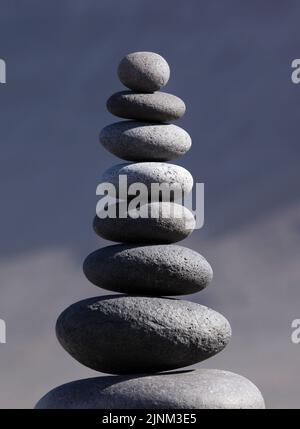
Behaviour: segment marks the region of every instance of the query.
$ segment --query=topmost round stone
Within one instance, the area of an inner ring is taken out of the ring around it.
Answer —
[[[162,56],[152,52],[135,52],[127,55],[122,59],[118,67],[118,76],[122,83],[127,87],[135,91],[146,92],[153,92],[158,90],[167,84],[170,76],[170,69],[168,64]]]

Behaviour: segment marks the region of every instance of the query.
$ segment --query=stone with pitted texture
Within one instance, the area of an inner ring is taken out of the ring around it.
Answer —
[[[183,167],[173,164],[158,162],[140,162],[138,163],[125,163],[114,165],[104,172],[102,176],[102,182],[109,183],[113,185],[116,192],[112,196],[119,198],[124,199],[119,193],[120,176],[125,176],[126,182],[128,188],[132,185],[138,184],[138,186],[145,185],[149,198],[156,199],[154,191],[155,184],[166,185],[166,190],[172,190],[171,195],[168,191],[166,194],[167,198],[172,200],[175,194],[175,199],[182,198],[183,192],[186,196],[192,190],[193,184],[193,178],[189,172]],[[135,197],[136,195],[136,191],[134,188],[130,196],[131,189],[128,189],[127,199]]]
[[[127,55],[122,59],[118,67],[118,75],[121,82],[127,87],[133,90],[144,92],[151,92],[156,91],[167,84],[170,76],[170,69],[168,64],[164,58],[156,53],[150,52],[135,52]]]
[[[174,243],[182,240],[188,237],[193,231],[195,227],[195,220],[193,214],[185,207],[175,203],[157,202],[145,204],[138,210],[127,210],[128,205],[124,203],[110,204],[107,209],[100,211],[99,216],[95,216],[93,224],[94,231],[102,238],[116,242],[137,243],[151,244],[156,243]],[[121,210],[124,205],[124,212],[128,215],[123,218],[120,214]],[[104,217],[108,210],[110,210],[111,215]],[[147,217],[138,216],[141,214]],[[116,212],[116,216],[111,214]]]
[[[196,252],[186,247],[175,245],[154,245],[146,246],[142,245],[138,246],[132,245],[115,245],[102,248],[90,254],[85,260],[83,269],[87,279],[96,285],[105,289],[118,292],[131,294],[160,295],[176,295],[191,294],[199,291],[206,287],[212,279],[213,275],[212,268],[203,256]]]
[[[191,148],[191,139],[188,133],[181,128],[173,124],[163,124],[132,121],[123,121],[114,123],[103,128],[100,134],[100,142],[108,151],[122,159],[129,161],[169,161],[185,154]]]
[[[246,378],[231,372],[212,369],[199,369],[197,370],[179,371],[160,374],[132,376],[110,376],[98,377],[80,380],[65,384],[54,389],[42,398],[37,405],[36,409],[264,409],[265,405],[262,395],[256,386]]]
[[[196,303],[176,299],[140,296],[116,295],[110,295],[91,298],[76,303],[67,308],[59,317],[56,326],[57,337],[63,347],[71,356],[84,365],[98,371],[115,374],[153,372],[170,370],[191,365],[204,360],[220,352],[229,342],[231,335],[231,329],[229,323],[222,315],[211,309]]]
[[[107,108],[109,112],[116,116],[127,119],[133,119],[142,121],[159,122],[169,122],[177,120],[184,115],[186,109],[185,104],[179,97],[164,92],[144,93],[139,93],[131,91],[122,91],[114,94],[107,100]]]

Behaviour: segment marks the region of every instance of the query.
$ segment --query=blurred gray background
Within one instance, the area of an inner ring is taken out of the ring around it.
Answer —
[[[102,171],[120,161],[105,151],[98,142],[98,133],[102,127],[116,120],[105,109],[105,101],[113,92],[123,89],[115,74],[118,62],[128,52],[146,50],[158,52],[166,58],[171,68],[171,78],[166,90],[183,98],[187,105],[187,114],[177,123],[190,133],[193,139],[192,149],[186,156],[175,162],[189,169],[197,182],[205,182],[206,197],[205,226],[182,243],[205,255],[214,268],[214,281],[204,292],[186,298],[211,306],[225,315],[233,326],[233,339],[225,351],[200,366],[232,370],[249,378],[261,388],[269,408],[300,407],[300,346],[291,342],[291,320],[300,318],[299,259],[300,206],[299,185],[300,86],[293,85],[290,79],[292,59],[300,57],[299,30],[300,2],[275,0],[214,1],[76,0],[27,1],[0,0],[0,57],[7,61],[7,85],[0,85],[0,193],[1,197],[0,250],[0,317],[7,322],[7,344],[0,344],[0,408],[31,408],[44,393],[62,383],[97,374],[73,360],[57,343],[54,331],[55,319],[65,307],[82,298],[105,293],[88,283],[82,272],[82,261],[93,249],[111,244],[94,236],[91,226],[97,200],[95,192]]]

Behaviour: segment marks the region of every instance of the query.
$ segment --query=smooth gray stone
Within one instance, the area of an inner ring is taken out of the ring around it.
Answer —
[[[138,212],[127,211],[128,215],[125,219],[119,216],[119,210],[122,203],[110,204],[109,211],[114,206],[117,217],[111,217],[101,218],[96,215],[93,222],[93,228],[97,235],[107,240],[122,243],[156,243],[165,244],[178,242],[188,237],[193,231],[195,227],[195,219],[192,213],[185,207],[175,203],[157,202],[143,205],[143,210],[146,210],[148,217],[129,217],[133,214]],[[104,210],[98,214],[101,215],[106,212]],[[164,217],[168,212],[170,216]],[[123,203],[126,209],[128,205]]]
[[[146,93],[138,93],[130,91],[123,91],[113,94],[107,101],[107,108],[109,112],[116,116],[127,119],[134,119],[143,121],[158,122],[171,122],[176,120],[183,116],[186,110],[185,103],[178,97],[174,95],[162,92]]]
[[[176,409],[265,409],[264,400],[258,388],[246,378],[231,372],[212,369],[197,369],[199,370],[181,371],[143,376],[112,376],[98,377],[80,380],[65,384],[52,390],[41,399],[36,405],[36,409]]]
[[[158,54],[151,52],[135,52],[127,55],[122,59],[118,67],[118,75],[121,82],[127,87],[133,90],[144,92],[152,92],[158,90],[167,84],[170,76],[170,69],[168,64],[164,58]]]
[[[171,124],[162,124],[132,121],[121,121],[107,126],[103,128],[100,134],[100,141],[105,149],[122,159],[129,161],[169,161],[185,154],[191,148],[191,139],[188,133],[178,126]]]
[[[85,276],[94,284],[102,288],[117,292],[133,294],[158,295],[176,295],[191,294],[199,291],[206,287],[212,279],[213,275],[212,268],[205,258],[198,253],[188,248],[176,245],[162,245],[140,246],[115,245],[105,247],[95,251],[88,256],[84,262],[83,268]]]
[[[76,303],[67,308],[59,317],[56,326],[57,337],[63,348],[74,358],[82,364],[97,371],[114,374],[139,373],[145,373],[170,370],[191,365],[204,360],[220,352],[227,344],[231,336],[231,329],[228,321],[220,314],[211,309],[195,303],[176,299],[139,296],[117,295],[109,295],[90,298]]]
[[[185,193],[186,196],[192,189],[193,185],[193,178],[189,171],[182,167],[174,164],[159,162],[139,162],[137,163],[123,163],[112,166],[103,173],[101,178],[101,182],[105,182],[114,185],[116,192],[115,197],[123,199],[123,195],[119,195],[119,177],[122,175],[127,177],[127,187],[136,183],[141,183],[146,185],[149,197],[151,194],[151,185],[155,183],[162,184],[172,185],[172,189],[180,194]],[[132,196],[128,195],[128,199],[134,197],[132,194]]]

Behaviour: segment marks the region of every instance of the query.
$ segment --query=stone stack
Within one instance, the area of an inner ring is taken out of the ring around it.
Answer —
[[[67,352],[82,364],[99,372],[113,374],[69,383],[52,390],[38,402],[37,408],[154,408],[167,409],[216,408],[264,408],[264,401],[258,389],[247,379],[226,371],[206,369],[173,370],[198,363],[220,352],[227,344],[231,336],[231,329],[228,321],[219,313],[202,305],[169,297],[198,292],[208,285],[213,275],[209,263],[199,253],[174,243],[186,238],[193,230],[195,221],[191,212],[174,201],[152,200],[144,204],[157,215],[150,218],[115,217],[111,218],[94,217],[94,230],[100,237],[120,243],[97,250],[88,256],[84,263],[84,274],[93,284],[107,290],[122,293],[91,298],[73,304],[60,315],[56,328],[58,340]],[[168,82],[170,71],[167,62],[158,54],[147,52],[137,52],[126,56],[119,65],[118,74],[121,82],[131,90],[116,93],[109,98],[106,106],[113,115],[130,120],[115,123],[104,128],[100,135],[101,144],[113,154],[131,163],[122,163],[111,168],[104,173],[102,180],[114,185],[119,196],[119,176],[126,175],[129,185],[137,182],[143,183],[150,192],[152,183],[170,183],[185,193],[192,190],[193,180],[189,172],[183,168],[166,162],[185,154],[191,147],[191,138],[183,129],[170,123],[185,114],[185,103],[176,96],[158,91]],[[173,216],[163,217],[164,208],[172,208]]]

